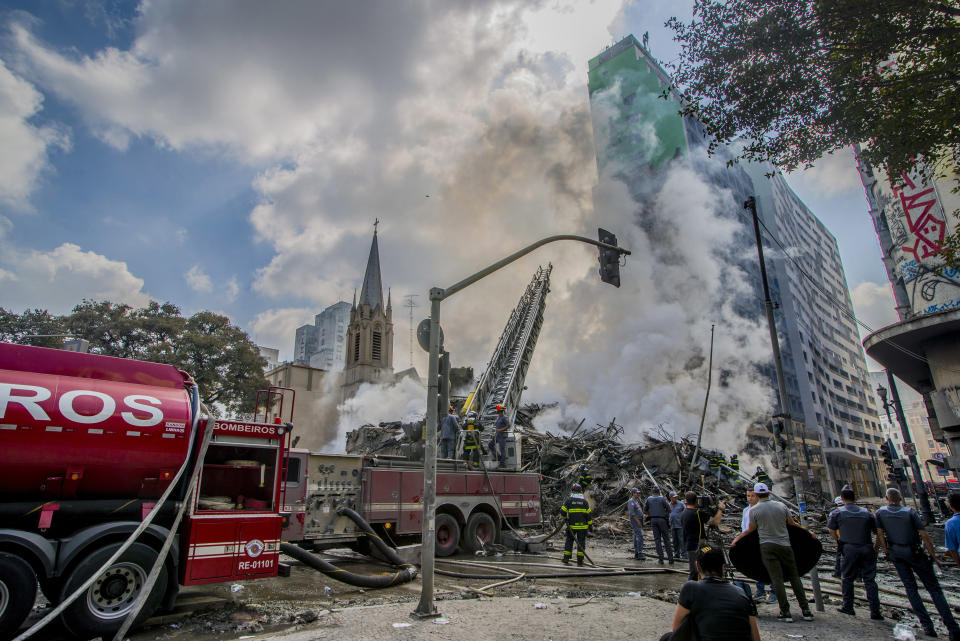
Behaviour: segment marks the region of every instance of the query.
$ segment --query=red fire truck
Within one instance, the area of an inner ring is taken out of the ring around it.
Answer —
[[[396,456],[370,456],[323,454],[293,448],[290,453],[284,511],[292,514],[281,538],[285,541],[307,543],[317,548],[362,545],[365,541],[353,520],[337,513],[338,508],[347,507],[359,513],[385,540],[400,544],[420,539],[422,525],[423,463]],[[504,529],[532,526],[541,524],[540,481],[538,473],[473,469],[461,461],[440,459],[437,466],[436,493],[436,553],[440,556],[452,555],[458,548],[471,552],[498,540]]]
[[[198,389],[189,375],[169,365],[0,343],[0,640],[16,632],[33,606],[38,582],[45,596],[56,605],[77,591],[90,576],[100,573],[91,586],[60,613],[60,619],[68,631],[81,638],[113,633],[130,614],[165,543],[172,544],[137,621],[142,621],[160,606],[171,606],[180,585],[240,580],[277,576],[283,500],[282,478],[291,423],[212,421],[201,417]],[[104,569],[105,562],[149,519],[154,519],[118,559]],[[270,390],[267,400],[288,398],[292,416],[292,391]],[[167,501],[157,504],[169,487]],[[177,516],[183,519],[174,531]]]

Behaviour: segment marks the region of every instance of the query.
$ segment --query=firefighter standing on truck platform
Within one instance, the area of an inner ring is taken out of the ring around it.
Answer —
[[[494,426],[495,430],[494,436],[499,459],[498,468],[506,468],[506,433],[510,426],[509,420],[504,414],[504,406],[497,404],[496,409],[498,417]]]
[[[577,545],[577,565],[582,566],[584,562],[586,537],[587,532],[592,524],[591,510],[587,501],[582,494],[582,487],[578,484],[574,484],[571,489],[571,494],[564,502],[561,508],[567,525],[565,547],[562,562],[569,565],[572,554],[573,543],[575,538]]]
[[[480,437],[476,422],[477,414],[472,411],[465,416],[465,428],[463,452],[464,460],[471,466],[478,467],[480,463]]]

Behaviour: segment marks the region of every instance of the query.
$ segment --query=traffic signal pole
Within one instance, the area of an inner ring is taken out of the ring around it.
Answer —
[[[772,301],[770,295],[755,197],[750,197],[744,204],[744,208],[750,210],[752,215],[759,260],[766,312],[777,379],[779,398],[779,416],[782,420],[787,444],[786,451],[780,444],[780,435],[775,433],[776,448],[782,468],[791,474],[793,478],[796,502],[801,526],[805,526],[805,516],[806,510],[802,486],[803,482],[799,469],[799,455],[795,456],[796,444],[793,437],[792,421],[789,411],[787,390],[784,376]],[[818,612],[825,612],[817,568],[813,567],[810,572],[815,606]]]
[[[915,493],[919,499],[921,515],[926,523],[931,524],[935,523],[935,518],[933,514],[925,484],[922,477],[916,454],[910,454],[905,457],[910,463],[916,488]],[[900,426],[902,436],[905,443],[914,444],[908,428],[896,384],[891,370],[885,369],[892,397],[894,409]]]
[[[616,284],[608,280],[609,268],[605,270],[606,258],[613,252],[619,255],[631,255],[630,251],[615,245],[576,235],[555,235],[540,240],[506,257],[447,288],[432,288],[429,293],[431,304],[428,371],[427,404],[425,435],[423,506],[422,527],[421,576],[422,586],[420,600],[412,616],[421,618],[434,617],[439,614],[434,604],[434,595],[436,492],[436,471],[438,408],[440,357],[440,304],[444,300],[544,245],[563,240],[572,240],[596,246],[601,250],[601,276],[604,281],[619,287],[619,273]]]

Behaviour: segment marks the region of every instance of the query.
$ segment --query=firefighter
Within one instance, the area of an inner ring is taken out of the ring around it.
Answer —
[[[588,488],[592,481],[592,477],[587,468],[586,465],[581,465],[579,469],[578,476],[578,482],[584,491]]]
[[[765,471],[762,466],[757,465],[755,474],[752,479],[757,483],[761,483],[765,484],[768,488],[772,488],[773,484],[770,478]]]
[[[478,467],[480,463],[480,437],[476,422],[477,412],[470,411],[465,418],[465,428],[463,452],[465,461],[472,467]]]
[[[719,484],[721,478],[721,467],[720,469],[721,455],[715,453],[708,456],[709,467],[710,471],[716,478]]]
[[[460,429],[454,408],[451,404],[448,409],[448,414],[441,423],[440,428],[440,439],[441,453],[440,457],[444,459],[453,459],[455,454],[456,439]]]
[[[577,545],[577,565],[581,567],[584,563],[586,536],[588,530],[592,524],[591,510],[587,501],[582,493],[582,487],[576,482],[572,487],[570,496],[565,500],[561,508],[566,522],[566,536],[565,547],[562,562],[569,565],[572,554],[573,543],[575,538]]]
[[[509,420],[504,414],[504,406],[497,404],[496,409],[498,417],[494,426],[495,432],[495,442],[499,461],[498,468],[502,468],[506,467],[506,433],[511,426]]]
[[[731,456],[729,466],[735,472],[733,482],[735,484],[739,484],[740,479],[739,475],[740,467],[738,456],[739,455],[735,454]]]

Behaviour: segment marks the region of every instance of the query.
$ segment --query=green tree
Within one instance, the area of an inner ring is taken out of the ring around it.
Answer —
[[[752,160],[768,160],[786,171],[809,166],[825,154],[854,143],[870,142],[864,156],[873,166],[888,168],[892,176],[913,169],[918,159],[924,159],[927,172],[954,176],[960,163],[960,70],[960,0],[695,0],[694,19],[688,25],[672,17],[668,22],[683,50],[673,78],[687,100],[686,112],[702,121],[716,141],[746,140],[741,157]]]
[[[72,333],[90,341],[89,353],[145,360],[170,364],[190,374],[197,383],[204,403],[221,405],[229,412],[251,412],[256,400],[256,391],[269,385],[262,372],[266,363],[247,334],[231,324],[227,317],[204,311],[187,318],[182,317],[179,308],[172,304],[152,302],[142,309],[110,302],[84,300],[63,321]]]
[[[62,318],[50,315],[48,311],[38,309],[26,310],[20,315],[0,307],[0,341],[44,347],[63,348],[64,336],[58,336],[66,333]]]

